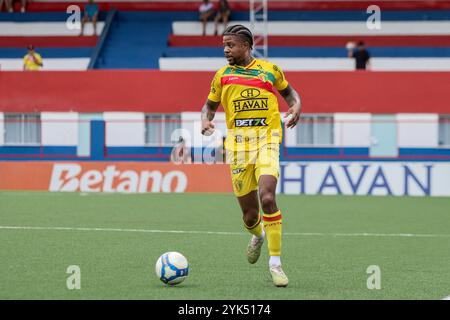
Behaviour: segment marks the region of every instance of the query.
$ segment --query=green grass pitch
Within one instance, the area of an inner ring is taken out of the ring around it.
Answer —
[[[450,295],[450,198],[355,197],[335,196],[298,196],[278,195],[278,204],[283,214],[283,266],[290,280],[288,288],[277,288],[272,285],[268,269],[268,255],[266,243],[258,264],[248,265],[245,252],[250,235],[243,229],[240,209],[232,194],[144,194],[139,195],[29,192],[0,192],[0,299],[441,299]],[[176,287],[166,287],[155,275],[154,266],[159,255],[167,251],[179,251],[189,259],[190,273],[185,282]],[[81,290],[69,290],[66,285],[69,265],[78,265],[81,271]],[[367,280],[371,275],[366,272],[370,265],[378,265],[381,271],[381,289],[367,289]]]

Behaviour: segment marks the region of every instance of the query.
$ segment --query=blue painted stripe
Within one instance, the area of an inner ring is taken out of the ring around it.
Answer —
[[[2,146],[0,149],[0,155],[41,155],[39,154],[46,155],[76,155],[77,146],[42,146],[44,147],[36,146]]]
[[[402,156],[424,156],[422,155],[431,156],[450,156],[450,148],[400,148],[399,151],[399,155]]]
[[[105,122],[102,120],[92,120],[91,123],[91,146],[90,153],[91,159],[96,160],[104,160],[105,152],[104,148],[105,142]]]
[[[97,146],[91,150],[91,157],[85,157],[77,158],[77,146],[45,146],[41,148],[40,146],[0,146],[0,160],[4,161],[13,160],[65,160],[88,161],[96,160],[109,161],[152,161],[165,162],[169,161],[172,147],[108,147],[106,157],[103,157],[103,148],[102,146],[104,127],[101,126],[101,121],[94,121],[92,134],[97,134],[93,139],[93,145]],[[298,161],[391,161],[450,161],[450,148],[399,148],[399,158],[387,158],[369,157],[369,148],[349,147],[293,147],[285,149],[281,148],[280,160],[285,162]],[[215,157],[211,149],[205,152],[205,148],[192,148],[191,153],[194,158],[206,154]]]
[[[319,155],[336,156],[343,155],[348,150],[349,154],[354,155],[368,155],[368,148],[347,148],[325,147],[291,147],[286,150],[287,159],[290,156],[310,156]],[[283,157],[283,152],[282,155]]]
[[[268,54],[272,57],[293,57],[304,58],[308,57],[323,58],[347,58],[347,50],[342,47],[298,47],[269,47]],[[368,50],[372,57],[450,57],[450,47],[369,47]],[[163,52],[163,57],[223,57],[223,49],[219,47],[170,47]]]
[[[365,156],[369,154],[369,148],[355,147],[348,147],[344,148],[338,148],[341,149],[343,154],[346,156]]]

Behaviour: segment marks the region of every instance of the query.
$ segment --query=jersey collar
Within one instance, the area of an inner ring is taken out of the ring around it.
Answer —
[[[229,65],[229,67],[239,68],[244,69],[248,69],[252,67],[256,62],[257,59],[256,58],[252,58],[254,59],[246,66],[233,65]]]
[[[247,69],[251,68],[256,62],[256,58],[253,58],[253,59],[249,65],[243,68]]]

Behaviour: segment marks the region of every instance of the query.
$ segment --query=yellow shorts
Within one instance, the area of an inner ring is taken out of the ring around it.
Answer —
[[[249,151],[231,151],[227,150],[227,163],[230,163],[232,182],[234,194],[238,197],[244,196],[254,190],[258,190],[258,183],[261,175],[271,175],[278,179],[279,175],[279,167],[280,145],[278,144],[269,144],[262,146],[259,150]]]

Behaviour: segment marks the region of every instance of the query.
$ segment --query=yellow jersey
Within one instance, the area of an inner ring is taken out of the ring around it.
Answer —
[[[41,55],[35,52],[33,54],[38,63],[35,63],[32,57],[28,53],[24,56],[23,61],[25,68],[25,70],[31,71],[35,71],[40,69],[41,68],[40,64],[42,64],[42,59]]]
[[[282,143],[282,124],[275,90],[281,91],[287,88],[288,84],[281,69],[276,65],[265,60],[255,59],[246,67],[231,65],[225,66],[218,70],[212,82],[208,99],[215,102],[221,102],[225,112],[228,132],[224,147],[229,150],[254,150],[267,143]]]

